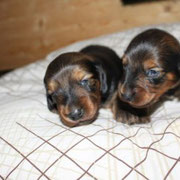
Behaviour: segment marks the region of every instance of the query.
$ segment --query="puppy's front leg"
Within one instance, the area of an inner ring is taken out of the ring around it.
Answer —
[[[116,96],[113,101],[111,105],[111,109],[113,113],[115,120],[118,120],[116,121],[131,125],[135,124],[139,124],[146,123],[150,122],[150,116],[148,114],[148,109],[137,109],[132,107],[128,104],[124,102],[121,101],[118,96]]]

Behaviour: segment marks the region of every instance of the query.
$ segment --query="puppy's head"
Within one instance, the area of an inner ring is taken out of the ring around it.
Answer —
[[[149,106],[156,102],[161,96],[169,90],[177,86],[179,82],[180,72],[180,46],[177,40],[171,35],[166,32],[156,29],[152,29],[144,32],[135,37],[128,46],[122,59],[124,68],[124,77],[118,88],[119,95],[122,100],[127,102],[133,106],[139,108],[141,108]]]
[[[101,95],[100,94],[100,83],[98,78],[98,74],[96,70],[93,66],[93,59],[89,56],[82,53],[66,53],[61,55],[53,61],[50,64],[47,69],[46,74],[44,80],[47,94],[47,98],[48,106],[51,111],[56,111],[60,115],[62,122],[66,125],[71,127],[76,126],[80,124],[88,123],[94,120],[98,113],[100,102]]]

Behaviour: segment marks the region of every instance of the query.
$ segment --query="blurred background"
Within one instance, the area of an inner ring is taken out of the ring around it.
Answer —
[[[0,70],[1,74],[7,71],[24,65],[43,58],[50,52],[59,48],[70,44],[74,42],[102,35],[125,30],[135,27],[154,24],[180,22],[180,0],[0,0]]]

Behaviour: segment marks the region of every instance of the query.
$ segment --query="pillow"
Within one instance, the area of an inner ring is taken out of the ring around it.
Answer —
[[[49,54],[45,59],[16,70],[4,76],[0,80],[0,177],[3,179],[84,179],[121,179],[125,178],[132,179],[177,179],[180,175],[180,139],[180,103],[176,100],[167,101],[153,114],[151,123],[129,126],[115,121],[112,116],[110,110],[101,109],[97,120],[90,124],[85,126],[70,128],[63,125],[59,119],[58,115],[51,113],[47,108],[43,78],[48,64],[57,56],[62,53],[72,51],[77,51],[86,46],[92,44],[97,44],[109,46],[122,56],[123,52],[132,38],[139,33],[148,28],[156,27],[168,31],[180,41],[180,23],[174,24],[136,28],[128,31],[116,33],[84,41],[78,42]]]

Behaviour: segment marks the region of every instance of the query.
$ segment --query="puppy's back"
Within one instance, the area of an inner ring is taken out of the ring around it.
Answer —
[[[116,61],[116,63],[119,63],[120,59],[118,56],[115,51],[114,51],[108,47],[99,45],[91,45],[89,46],[88,46],[82,49],[80,52],[96,57],[104,61],[110,61],[108,62]]]
[[[81,52],[94,57],[95,58],[97,62],[101,64],[103,68],[107,70],[107,73],[110,72],[114,74],[116,76],[121,76],[122,74],[122,68],[123,70],[122,62],[120,58],[116,53],[115,51],[108,47],[99,45],[91,45],[84,48],[79,52]]]

